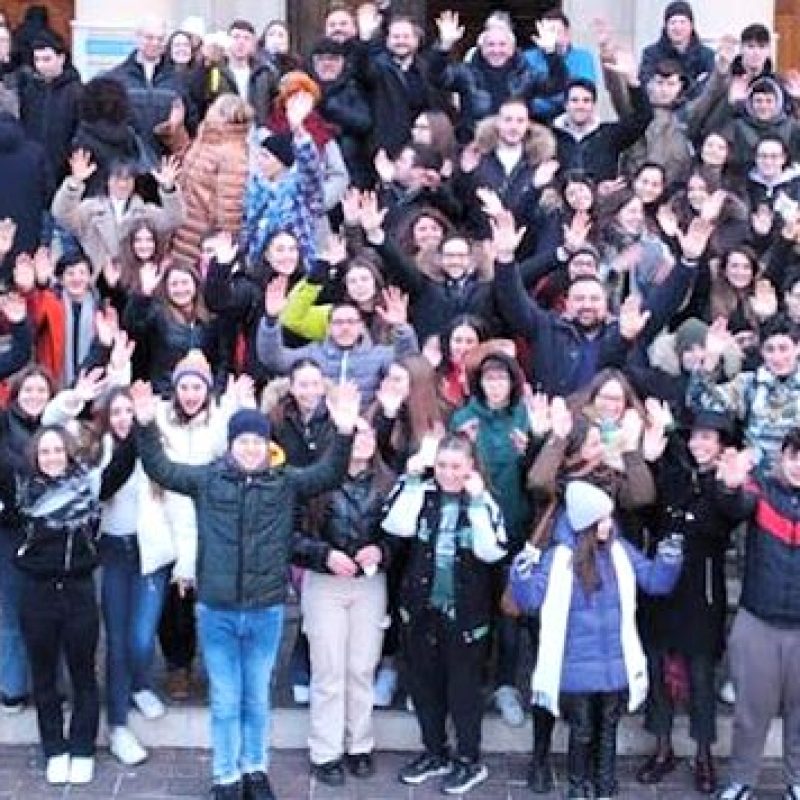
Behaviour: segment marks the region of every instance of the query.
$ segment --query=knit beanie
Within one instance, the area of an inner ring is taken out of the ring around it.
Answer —
[[[210,389],[213,385],[213,377],[210,365],[202,351],[198,349],[192,349],[176,365],[173,370],[172,377],[172,385],[176,386],[180,379],[188,375],[193,375],[199,378],[207,384]]]
[[[270,436],[270,423],[266,416],[258,410],[249,408],[245,408],[238,411],[231,416],[228,425],[228,445],[230,446],[237,437],[243,434],[250,433],[257,435],[262,438],[269,440]]]
[[[292,136],[289,134],[268,134],[261,139],[260,146],[268,151],[286,167],[289,168],[294,164],[295,158]]]
[[[682,16],[688,18],[690,22],[694,23],[693,11],[689,3],[682,0],[676,0],[665,7],[664,18],[665,25],[673,16]]]
[[[591,483],[577,480],[567,484],[565,497],[566,511],[568,522],[574,531],[579,532],[590,528],[614,512],[614,503],[607,493]]]
[[[679,359],[683,354],[697,345],[704,345],[708,329],[708,325],[704,322],[695,318],[691,318],[684,321],[678,328],[675,333],[675,349]]]

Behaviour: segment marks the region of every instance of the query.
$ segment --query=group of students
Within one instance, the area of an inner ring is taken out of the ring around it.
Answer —
[[[800,538],[800,74],[773,70],[770,31],[756,23],[712,50],[700,42],[688,2],[667,5],[661,37],[636,60],[598,20],[597,55],[618,119],[600,120],[595,54],[571,44],[569,21],[559,10],[545,14],[525,50],[507,16],[494,12],[467,53],[458,13],[442,12],[429,48],[417,23],[382,4],[333,5],[308,60],[293,53],[287,26],[237,20],[222,34],[193,19],[168,36],[163,20],[143,20],[134,52],[118,67],[83,84],[63,44],[38,11],[13,36],[0,24],[0,256],[4,401],[0,428],[0,708],[12,714],[33,699],[51,784],[91,782],[100,711],[95,659],[101,618],[106,634],[105,700],[111,753],[131,766],[148,756],[127,722],[132,708],[149,720],[167,713],[150,674],[158,640],[167,665],[167,693],[173,702],[190,697],[197,644],[208,674],[214,798],[274,799],[268,775],[270,688],[290,585],[300,597],[301,623],[290,666],[296,698],[309,702],[309,752],[313,779],[333,787],[375,773],[373,706],[391,704],[400,680],[419,722],[423,749],[397,776],[412,787],[439,776],[445,794],[464,794],[489,777],[479,749],[486,690],[509,726],[526,720],[520,676],[526,631],[536,660],[529,686],[534,737],[527,784],[535,794],[553,790],[550,739],[559,716],[570,727],[564,789],[568,800],[614,797],[617,729],[621,716],[642,706],[655,750],[636,773],[642,784],[656,784],[677,766],[670,735],[676,706],[688,704],[695,790],[726,800],[752,799],[771,717],[783,715],[785,800],[800,800],[800,672]],[[729,780],[718,787],[714,758],[718,669],[725,650],[736,701]],[[728,636],[726,567],[735,543],[743,562],[743,596]],[[66,662],[72,712],[65,731],[59,674]]]

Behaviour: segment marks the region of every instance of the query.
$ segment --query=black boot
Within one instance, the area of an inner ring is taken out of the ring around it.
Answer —
[[[604,693],[600,702],[599,719],[596,720],[594,737],[595,745],[594,796],[600,798],[612,797],[617,793],[616,766],[617,734],[618,724],[624,709],[625,696],[621,691],[612,693]]]
[[[527,776],[527,785],[534,794],[548,794],[553,790],[554,784],[553,770],[550,761],[550,754],[552,734],[555,722],[554,716],[544,709],[538,706],[534,706],[532,714],[533,720],[533,754]]]

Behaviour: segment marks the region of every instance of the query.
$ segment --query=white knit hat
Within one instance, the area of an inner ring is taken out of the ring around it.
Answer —
[[[566,514],[570,525],[574,531],[583,531],[593,526],[601,520],[610,516],[614,510],[614,502],[608,494],[596,486],[585,481],[572,481],[567,485],[565,494]]]

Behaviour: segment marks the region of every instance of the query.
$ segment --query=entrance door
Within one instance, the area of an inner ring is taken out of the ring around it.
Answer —
[[[796,23],[800,17],[800,0],[777,0],[775,14],[775,29],[778,35],[778,51],[777,66],[780,71],[800,68],[800,26]]]
[[[12,29],[16,28],[23,20],[26,10],[33,5],[45,5],[48,11],[50,27],[60,34],[69,47],[72,40],[71,22],[74,18],[75,6],[74,0],[47,0],[47,2],[25,2],[25,0],[5,0],[2,5],[11,25]]]

